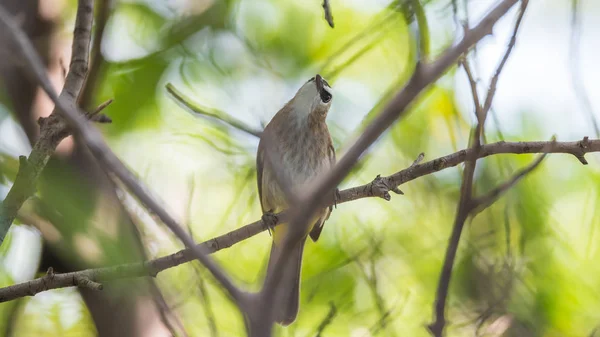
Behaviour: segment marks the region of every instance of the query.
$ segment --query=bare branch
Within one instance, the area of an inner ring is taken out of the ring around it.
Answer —
[[[321,337],[324,331],[328,325],[330,325],[334,318],[337,313],[337,309],[334,303],[330,301],[329,306],[330,304],[330,309],[326,316],[320,323],[316,331],[315,336],[317,337]]]
[[[424,9],[420,1],[421,0],[411,0],[411,6],[415,14],[418,30],[418,60],[425,62],[429,61],[430,53],[430,33],[427,20]]]
[[[499,77],[516,43],[517,36],[524,14],[530,0],[521,0],[521,7],[514,26],[512,35],[506,50],[503,57],[497,67],[495,73],[492,78],[490,82],[489,88],[483,108],[483,112],[486,116],[491,107],[493,99],[494,98]]]
[[[40,120],[40,137],[34,145],[28,159],[22,156],[19,172],[15,181],[4,201],[0,205],[0,243],[2,242],[23,203],[35,193],[37,181],[48,161],[58,145],[69,133],[65,124],[57,112],[56,106],[50,116]],[[63,107],[76,107],[76,101],[85,79],[89,54],[89,42],[93,16],[93,0],[81,0],[78,5],[73,39],[72,56],[69,70],[66,76],[65,84],[58,99],[64,102]],[[23,42],[29,44],[25,49],[27,53],[35,55],[38,63],[28,65],[24,68],[39,78],[40,75],[46,77],[46,81],[41,85],[47,89],[54,90],[52,85],[47,78],[45,67],[38,57],[34,48],[30,45],[26,34],[21,31],[18,24],[11,18],[9,13],[0,5],[0,22],[7,28],[2,28],[13,33],[13,38],[20,48]]]
[[[174,312],[172,311],[154,280],[150,280],[149,285],[153,301],[159,313],[160,318],[162,323],[172,336],[178,336],[177,331],[170,320],[171,316],[178,326],[179,330],[184,337],[189,337],[186,330],[182,323]]]
[[[324,15],[325,19],[331,28],[334,28],[334,25],[332,12],[329,0],[323,0],[323,2],[322,6],[324,10]]]
[[[528,166],[515,174],[507,181],[486,194],[473,200],[473,209],[471,212],[473,217],[479,213],[490,206],[502,196],[506,192],[515,185],[523,178],[538,167],[546,156],[548,154],[542,154],[533,162]]]
[[[471,86],[477,120],[477,124],[472,133],[470,143],[471,153],[467,156],[462,181],[460,198],[454,223],[447,247],[443,264],[438,283],[434,305],[434,321],[428,327],[431,333],[436,337],[442,337],[446,323],[445,316],[445,311],[453,267],[465,222],[475,207],[472,194],[474,173],[477,159],[481,152],[481,140],[484,134],[484,127],[493,99],[499,77],[510,54],[516,42],[516,38],[521,21],[529,0],[521,0],[521,8],[517,18],[511,39],[502,59],[499,64],[493,77],[490,82],[489,88],[484,105],[480,105],[475,81],[465,57],[463,65],[469,79]]]
[[[422,151],[411,165],[410,167],[413,167],[419,164],[424,159],[425,155]]]
[[[104,35],[105,28],[114,4],[114,0],[102,0],[98,5],[96,9],[96,14],[94,34],[92,41],[89,69],[86,80],[79,98],[79,106],[85,109],[89,108],[91,104],[98,85],[98,81],[102,78],[102,67],[104,62],[104,58],[101,52],[101,45]]]
[[[320,73],[325,75],[324,77],[330,79],[338,73],[337,69],[331,72],[327,70],[341,55],[345,55],[352,47],[354,47],[365,38],[371,38],[375,41],[379,41],[373,36],[382,36],[386,31],[382,28],[386,28],[392,21],[396,14],[394,11],[390,11],[382,18],[377,18],[373,20],[361,31],[352,37],[339,48],[334,51],[331,55],[320,67]],[[350,59],[355,59],[359,54],[363,54],[364,47],[358,52],[353,54],[354,56]],[[374,42],[366,42],[366,47],[370,48]],[[348,64],[349,60],[343,63]]]
[[[466,56],[461,60],[459,62],[463,67],[467,76],[470,86],[472,96],[475,107],[475,115],[478,121],[482,117],[483,113],[482,112],[482,107],[480,103],[479,95],[477,89],[477,82],[473,74],[470,66]]]
[[[466,161],[461,187],[461,193],[451,234],[446,251],[442,269],[438,283],[434,305],[434,322],[428,325],[428,328],[435,337],[442,337],[446,323],[445,318],[445,313],[446,301],[454,262],[460,241],[462,230],[471,209],[472,199],[472,191],[474,172],[476,165],[476,160],[481,150],[479,134],[483,124],[485,123],[485,114],[478,121],[477,126],[473,129],[471,141],[471,152]]]
[[[170,83],[165,86],[167,90],[174,100],[181,106],[195,115],[211,118],[251,135],[260,138],[263,130],[258,130],[237,119],[223,111],[219,111],[206,107],[202,107],[196,103],[194,103]]]
[[[107,116],[103,114],[101,114],[101,111],[105,109],[108,105],[110,105],[113,101],[111,98],[98,106],[95,110],[88,114],[87,115],[88,118],[93,121],[99,123],[112,123],[112,119],[111,119]]]
[[[581,63],[579,58],[580,46],[580,36],[581,32],[580,23],[581,20],[579,16],[580,10],[580,0],[571,0],[571,27],[570,50],[570,55],[571,81],[575,92],[584,109],[584,112],[587,113],[595,131],[596,137],[600,137],[600,129],[597,122],[593,108],[585,87],[580,68]]]

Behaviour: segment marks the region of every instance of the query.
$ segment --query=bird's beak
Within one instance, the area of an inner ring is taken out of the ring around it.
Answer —
[[[315,81],[317,89],[317,91],[321,99],[324,103],[328,103],[331,101],[332,95],[330,91],[329,87],[325,80],[318,74],[315,77]]]
[[[315,77],[315,81],[317,89],[317,92],[320,93],[323,91],[323,79],[318,73]]]

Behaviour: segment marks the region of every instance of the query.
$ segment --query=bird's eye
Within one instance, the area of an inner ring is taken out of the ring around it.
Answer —
[[[321,100],[325,103],[329,103],[327,102],[331,101],[332,96],[328,91],[324,90],[322,90],[320,94]]]

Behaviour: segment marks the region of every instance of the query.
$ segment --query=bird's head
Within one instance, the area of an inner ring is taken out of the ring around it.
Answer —
[[[306,82],[298,91],[291,102],[291,107],[301,116],[312,116],[324,120],[327,116],[333,97],[332,90],[327,81],[318,74]]]

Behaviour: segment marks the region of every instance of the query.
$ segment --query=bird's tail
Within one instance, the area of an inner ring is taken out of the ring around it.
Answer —
[[[304,246],[306,239],[302,239],[293,249],[287,261],[278,287],[275,291],[275,321],[281,325],[286,326],[294,322],[298,314],[299,308],[300,282],[301,265]],[[267,271],[267,277],[271,273],[280,249],[273,243],[271,249]]]

